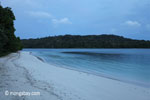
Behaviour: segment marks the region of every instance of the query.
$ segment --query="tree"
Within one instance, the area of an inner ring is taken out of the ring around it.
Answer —
[[[122,37],[123,36],[111,35],[88,35],[84,36],[76,35],[66,35],[62,36],[55,36],[42,38],[34,39],[26,39],[22,40],[22,42],[25,48],[150,48],[150,41],[139,40],[135,40]]]
[[[0,56],[3,55],[8,54],[8,53],[17,51],[23,48],[22,47],[22,46],[19,38],[16,37],[14,33],[15,32],[14,23],[15,17],[11,9],[11,8],[8,7],[4,8],[0,5]]]

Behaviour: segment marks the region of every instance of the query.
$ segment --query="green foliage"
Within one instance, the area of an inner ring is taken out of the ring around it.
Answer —
[[[13,33],[15,32],[14,23],[15,17],[12,11],[11,12],[11,8],[5,7],[7,8],[3,8],[0,4],[0,56],[2,56],[11,52],[15,52],[21,49],[22,49],[22,44],[21,46],[20,38],[16,38],[15,34]]]
[[[136,40],[125,38],[121,36],[111,35],[89,35],[85,36],[75,35],[66,35],[62,36],[58,36],[48,37],[36,39],[26,39],[22,40],[22,42],[25,48],[150,48],[150,41],[140,40]]]

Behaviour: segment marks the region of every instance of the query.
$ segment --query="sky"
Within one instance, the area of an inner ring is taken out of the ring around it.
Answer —
[[[150,0],[0,0],[1,1],[1,5],[5,7],[11,7],[16,17],[15,24],[16,32],[14,33],[22,39],[33,38],[38,38],[48,36],[52,36],[69,34],[76,35],[92,35],[109,34],[113,34],[123,36],[129,38],[144,40],[150,40]]]

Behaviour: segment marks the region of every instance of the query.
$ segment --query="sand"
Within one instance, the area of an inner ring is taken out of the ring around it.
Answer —
[[[150,88],[136,85],[115,80],[102,77],[86,73],[76,71],[63,68],[54,66],[47,63],[32,55],[28,52],[24,52],[22,51],[20,52],[11,54],[5,57],[1,58],[0,59],[0,95],[3,99],[1,100],[10,100],[14,99],[19,98],[19,100],[150,100]],[[4,95],[6,90],[11,91],[19,91],[40,92],[40,95],[24,96],[9,96]]]

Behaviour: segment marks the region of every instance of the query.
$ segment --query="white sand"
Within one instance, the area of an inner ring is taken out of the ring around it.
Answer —
[[[40,91],[41,95],[42,96],[33,96],[27,97],[28,96],[23,97],[26,99],[30,99],[35,98],[32,100],[55,100],[59,99],[66,100],[150,100],[150,88],[142,87],[131,84],[125,83],[118,81],[101,77],[90,74],[80,72],[63,68],[53,66],[49,64],[43,62],[36,57],[31,55],[27,52],[21,52],[19,56],[19,54],[13,54],[9,55],[9,57],[2,58],[0,59],[0,63],[3,63],[5,67],[8,68],[7,71],[13,74],[8,74],[10,75],[10,79],[5,79],[1,80],[0,80],[5,87],[0,86],[3,90],[8,89],[21,90],[36,91]],[[11,82],[16,83],[12,86],[10,85]],[[6,59],[10,59],[4,64],[4,63]],[[5,84],[5,80],[7,82],[8,86],[3,84]],[[18,80],[20,81],[12,81],[11,79]],[[2,93],[0,90],[0,95],[2,95]],[[7,96],[3,96],[4,98]],[[12,69],[13,67],[13,70],[9,70]],[[0,71],[1,73],[1,68]],[[6,99],[1,99],[4,100]]]

